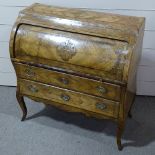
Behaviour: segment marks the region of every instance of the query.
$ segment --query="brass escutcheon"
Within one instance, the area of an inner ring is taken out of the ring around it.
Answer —
[[[36,87],[37,86],[29,85],[28,88],[31,92],[36,93],[39,91]]]
[[[65,78],[61,78],[59,79],[60,81],[61,82],[66,85],[69,84],[69,80]]]
[[[69,101],[70,99],[70,97],[68,95],[62,94],[61,97],[64,101]]]
[[[98,92],[102,93],[103,94],[107,92],[106,88],[105,88],[102,86],[97,86],[96,88]]]
[[[26,75],[30,77],[35,76],[35,72],[34,72],[29,68],[30,69],[25,69],[25,71]]]
[[[96,106],[97,109],[102,110],[104,110],[108,107],[103,103],[97,103]]]

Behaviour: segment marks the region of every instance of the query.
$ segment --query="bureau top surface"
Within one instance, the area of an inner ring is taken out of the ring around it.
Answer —
[[[36,3],[25,9],[20,12],[21,22],[25,23],[25,22],[30,24],[44,26],[63,30],[67,30],[77,32],[88,34],[92,34],[94,35],[107,37],[126,41],[131,42],[131,40],[135,40],[135,38],[138,34],[140,29],[144,22],[144,18],[142,17],[125,16],[100,12],[90,11],[86,11],[78,9],[65,8],[61,7],[50,6]]]

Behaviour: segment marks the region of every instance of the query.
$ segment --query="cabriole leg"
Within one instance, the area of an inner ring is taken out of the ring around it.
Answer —
[[[21,121],[24,121],[25,120],[27,115],[27,111],[26,104],[25,104],[23,96],[17,91],[16,93],[16,97],[20,107],[23,113],[23,115]]]
[[[131,112],[135,99],[135,94],[132,100],[132,103],[129,110],[128,115],[129,118],[132,118],[132,113]]]
[[[131,118],[132,118],[131,109],[131,107],[128,113],[128,117]]]
[[[126,95],[127,91],[126,93],[126,87],[122,87],[121,94],[121,99],[119,107],[119,111],[117,123],[117,142],[118,150],[120,150],[120,152],[123,148],[121,141],[122,135],[124,130],[125,124],[125,110],[124,105],[126,101],[125,102],[126,98],[127,93]]]
[[[124,123],[125,122],[121,121],[119,123],[118,121],[117,134],[117,142],[118,150],[120,150],[120,152],[123,148],[121,141],[122,136],[124,129]]]

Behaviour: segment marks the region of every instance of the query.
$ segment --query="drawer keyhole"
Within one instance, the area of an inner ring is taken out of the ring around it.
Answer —
[[[108,107],[103,103],[97,103],[96,106],[97,109],[102,110],[104,110]]]
[[[64,101],[69,101],[70,99],[71,98],[67,95],[62,94],[61,97]]]
[[[66,85],[69,84],[69,80],[65,78],[60,78],[60,82],[61,82]]]
[[[29,85],[28,88],[31,92],[36,93],[39,91],[35,86],[31,85]]]
[[[102,86],[97,86],[96,88],[98,92],[102,93],[103,94],[107,92],[106,88],[105,88]]]
[[[26,69],[25,72],[27,76],[31,77],[35,76],[35,72],[34,72],[30,69]]]

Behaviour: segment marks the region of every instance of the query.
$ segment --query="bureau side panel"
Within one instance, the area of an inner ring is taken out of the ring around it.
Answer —
[[[138,40],[137,38],[137,42],[133,50],[132,56],[129,69],[128,76],[128,82],[126,91],[125,104],[125,113],[127,117],[128,111],[129,111],[132,104],[133,103],[136,91],[136,78],[137,68],[141,57],[142,47],[144,33],[145,21],[144,19],[144,22],[140,30]]]

